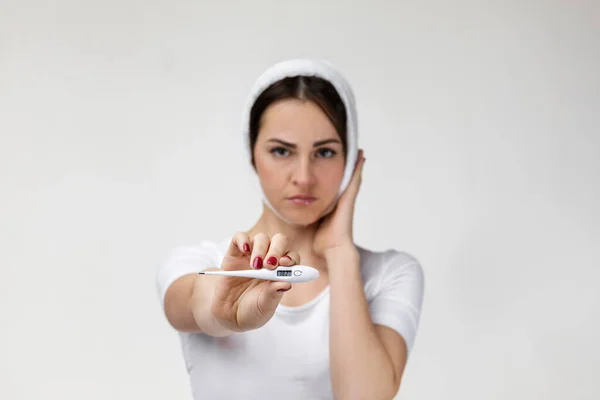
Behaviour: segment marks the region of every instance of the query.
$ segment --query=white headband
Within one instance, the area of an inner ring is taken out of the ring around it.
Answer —
[[[287,77],[302,76],[315,76],[326,80],[333,85],[343,102],[346,110],[347,119],[346,124],[346,162],[344,174],[336,200],[341,195],[348,185],[355,167],[358,150],[357,118],[355,100],[352,88],[343,76],[328,62],[321,60],[299,59],[293,59],[280,62],[267,69],[256,81],[247,99],[242,118],[242,133],[245,147],[250,160],[252,156],[252,151],[250,143],[250,112],[258,96],[271,85]],[[257,178],[257,188],[263,201],[277,215],[286,222],[291,223],[281,216],[268,201]],[[330,212],[334,207],[333,205],[326,213]]]

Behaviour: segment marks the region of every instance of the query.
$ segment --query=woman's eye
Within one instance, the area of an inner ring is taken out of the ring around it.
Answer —
[[[337,153],[333,150],[328,148],[321,148],[323,149],[319,149],[317,153],[319,157],[328,158],[332,157]]]
[[[285,156],[289,154],[289,151],[286,149],[282,147],[278,147],[271,149],[271,153],[276,156],[279,157]]]

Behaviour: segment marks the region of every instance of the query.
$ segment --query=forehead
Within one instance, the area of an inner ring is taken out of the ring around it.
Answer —
[[[334,126],[325,113],[318,105],[313,102],[295,99],[285,99],[272,104],[266,109],[261,118],[261,126],[259,135],[259,139],[266,140],[275,137],[285,140],[298,142],[304,140],[310,141],[335,138],[339,138]]]

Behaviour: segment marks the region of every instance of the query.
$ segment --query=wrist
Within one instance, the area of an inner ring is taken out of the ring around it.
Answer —
[[[341,245],[330,248],[324,250],[324,257],[328,265],[330,265],[330,263],[334,263],[341,259],[345,262],[344,263],[355,261],[359,261],[360,255],[354,243],[350,243]]]
[[[331,286],[336,288],[343,287],[349,288],[348,282],[357,282],[361,280],[360,255],[357,248],[353,245],[349,246],[342,246],[330,249],[326,254],[325,259],[326,259],[329,281]]]
[[[196,281],[191,298],[191,302],[190,306],[192,314],[200,331],[210,336],[217,337],[223,337],[235,333],[230,329],[217,317],[213,311],[213,304],[216,281],[215,277],[210,277],[197,274]],[[217,268],[211,268],[207,270],[220,270]]]

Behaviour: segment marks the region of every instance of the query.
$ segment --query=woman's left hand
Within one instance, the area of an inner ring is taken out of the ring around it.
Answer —
[[[313,248],[317,255],[325,257],[329,251],[346,246],[354,246],[353,235],[353,222],[355,203],[362,179],[362,171],[365,160],[362,149],[358,154],[357,160],[352,177],[347,187],[338,200],[336,208],[327,216],[323,220],[320,224],[314,239]]]

